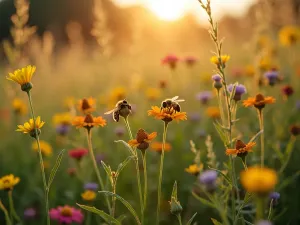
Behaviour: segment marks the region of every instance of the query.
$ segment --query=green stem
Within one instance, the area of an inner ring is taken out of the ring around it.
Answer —
[[[139,196],[141,211],[141,224],[143,225],[144,223],[144,209],[143,200],[142,191],[140,175],[139,162],[138,156],[136,148],[134,148],[135,160],[136,168],[137,178],[138,188]],[[131,139],[132,141],[133,137],[129,123],[128,119],[126,118],[124,118],[124,121],[129,134],[130,139]]]
[[[90,225],[91,221],[91,212],[87,212],[87,216],[85,224],[88,225]]]
[[[143,163],[144,179],[144,199],[143,197],[144,201],[144,215],[145,213],[145,212],[147,204],[147,191],[148,193],[147,189],[148,187],[146,186],[148,186],[147,182],[148,184],[147,179],[147,163],[146,156],[147,152],[145,150],[142,154]]]
[[[43,184],[44,188],[45,200],[45,207],[47,218],[47,225],[50,225],[49,208],[49,202],[48,198],[49,192],[49,188],[46,181],[45,169],[44,168],[43,158],[40,145],[39,137],[38,132],[36,128],[36,122],[33,105],[30,91],[27,92],[27,93],[29,101],[31,113],[34,125],[35,131],[35,137],[38,148],[39,159],[42,176]]]
[[[8,211],[7,210],[1,201],[0,199],[0,209],[4,212],[6,223],[6,225],[12,225],[12,223],[9,217]]]
[[[279,174],[283,173],[283,172],[287,166],[290,160],[293,150],[294,144],[296,140],[295,136],[291,136],[290,140],[289,141],[287,146],[290,147],[286,150],[287,156],[287,157],[284,162],[284,163],[281,167],[279,171]]]
[[[22,221],[21,220],[17,214],[14,207],[13,199],[12,195],[12,191],[11,189],[8,193],[9,201],[10,210],[11,220],[13,223],[13,219],[14,217],[17,221],[18,222]]]
[[[249,170],[248,169],[246,161],[246,157],[242,158],[241,157],[243,165],[245,170]]]
[[[167,132],[168,124],[166,121],[164,124],[163,141],[161,156],[160,165],[159,173],[158,188],[158,197],[157,208],[157,212],[156,225],[159,225],[160,214],[160,210],[161,192],[162,178],[163,174],[164,156],[165,147]]]
[[[179,225],[182,225],[182,221],[181,216],[179,213],[177,216],[179,223]]]
[[[263,197],[257,197],[256,200],[256,221],[263,220],[264,218],[264,202],[265,202]]]
[[[220,94],[220,90],[218,90],[217,93],[218,98],[219,108],[220,111],[222,124],[225,124],[225,118],[223,109],[222,104],[222,100]]]
[[[116,203],[116,197],[112,197],[112,217],[115,217]],[[112,189],[113,187],[113,193],[116,194],[116,185],[115,180]]]
[[[105,190],[104,182],[103,181],[101,177],[100,172],[97,166],[97,164],[94,153],[92,143],[92,139],[91,130],[89,129],[87,129],[87,138],[89,153],[90,157],[92,161],[93,165],[96,175],[97,178],[101,188],[101,190]],[[112,211],[110,202],[108,198],[108,196],[105,196],[107,206],[110,213],[111,215],[112,213]]]
[[[258,116],[259,120],[260,130],[263,130],[263,133],[262,131],[260,139],[261,141],[261,167],[264,167],[264,157],[265,151],[264,146],[264,122],[262,110],[258,110]]]

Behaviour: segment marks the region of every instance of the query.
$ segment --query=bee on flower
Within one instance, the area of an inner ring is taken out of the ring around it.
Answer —
[[[115,104],[115,108],[105,113],[107,115],[112,113],[113,119],[115,122],[119,122],[120,116],[124,118],[126,120],[129,115],[132,111],[132,107],[128,102],[129,101],[125,100],[126,99],[118,101],[116,105]]]
[[[44,126],[45,122],[41,121],[41,120],[40,116],[38,116],[35,121],[32,119],[31,119],[23,125],[18,125],[18,129],[15,131],[19,131],[29,135],[34,138],[38,138],[36,137],[39,136],[41,132],[41,128]]]
[[[33,85],[32,86],[31,80],[33,75],[36,70],[36,67],[34,66],[28,65],[28,66],[14,71],[13,73],[9,73],[9,74],[6,78],[17,83],[21,86],[21,90],[27,92],[28,92],[32,89]]]
[[[8,175],[7,175],[0,178],[0,190],[4,190],[9,191],[13,189],[15,185],[16,185],[20,182],[20,178],[18,177],[16,177],[12,174]]]

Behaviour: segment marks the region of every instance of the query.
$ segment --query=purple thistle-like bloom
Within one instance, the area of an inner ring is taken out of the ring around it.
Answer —
[[[241,96],[247,92],[246,89],[247,88],[243,85],[241,84],[237,84],[239,85],[236,85],[235,92],[235,94],[233,98],[236,102],[237,101],[241,100]],[[229,92],[232,92],[233,90],[234,85],[233,84],[229,84],[227,88]]]
[[[216,82],[220,82],[222,78],[221,77],[219,74],[216,74],[212,76],[212,80]]]
[[[70,131],[71,127],[69,125],[63,124],[59,124],[61,125],[56,126],[56,132],[60,135],[64,136],[65,135]]]
[[[86,190],[97,191],[98,189],[98,184],[97,183],[89,182],[91,183],[87,183],[84,185],[84,189]]]
[[[201,183],[202,184],[204,185],[207,191],[214,191],[216,187],[217,173],[216,171],[212,170],[207,170],[203,172],[200,175],[199,179]]]
[[[257,222],[256,225],[271,225],[273,224],[269,221],[265,220],[261,220]]]
[[[270,192],[269,199],[271,204],[271,200],[273,205],[273,206],[277,205],[280,198],[280,193],[276,192],[272,192],[271,194]]]
[[[32,219],[36,218],[37,213],[36,209],[32,208],[28,208],[24,210],[24,218],[27,219]]]
[[[264,75],[266,79],[267,77],[269,84],[269,85],[273,86],[276,82],[277,81],[279,76],[279,72],[276,70],[269,70],[271,71],[267,71]]]
[[[200,92],[196,95],[196,99],[202,103],[203,104],[207,104],[208,102],[212,97],[212,92],[210,91],[202,91],[204,92]]]

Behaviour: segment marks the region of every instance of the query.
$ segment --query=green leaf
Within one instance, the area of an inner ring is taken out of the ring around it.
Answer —
[[[108,166],[103,162],[105,161],[101,161],[101,163],[104,169],[107,174],[109,180],[112,186],[113,186],[113,181],[112,175],[111,171],[112,173],[110,166]]]
[[[300,171],[297,171],[295,174],[287,178],[282,182],[281,183],[277,189],[279,193],[281,189],[283,189],[289,185],[293,182],[295,182],[296,179],[299,175],[300,177]]]
[[[173,187],[171,198],[171,199],[174,198],[177,202],[178,197],[177,199],[177,183],[175,180]]]
[[[216,219],[212,218],[211,219],[214,225],[222,225],[222,223],[218,222]]]
[[[248,225],[254,225],[254,224],[246,220],[245,219],[245,223]]]
[[[126,217],[126,215],[124,214],[120,216],[116,219],[121,223]]]
[[[131,160],[135,158],[135,156],[130,156],[126,158],[123,162],[119,164],[116,174],[117,178],[120,173],[126,166]]]
[[[48,181],[47,187],[48,187],[49,190],[50,188],[50,187],[55,177],[57,171],[61,163],[62,158],[65,150],[63,149],[59,154],[57,158],[54,166],[51,171]]]
[[[193,221],[193,220],[197,214],[197,212],[196,212],[187,223],[186,225],[191,225]]]
[[[124,199],[120,196],[111,192],[107,191],[99,191],[99,193],[103,193],[107,195],[109,195],[116,198],[128,209],[135,219],[138,225],[141,225],[141,223],[137,215],[137,214],[131,205]]]
[[[114,218],[108,214],[101,210],[98,210],[97,208],[89,206],[83,205],[81,205],[77,203],[78,206],[83,209],[96,214],[100,216],[102,218],[108,223],[113,223],[117,225],[121,225],[121,222]]]
[[[122,143],[127,149],[130,153],[131,154],[134,156],[135,156],[135,153],[131,146],[126,142],[122,140],[118,140],[114,142],[118,143]]]
[[[205,199],[197,195],[196,193],[192,192],[192,195],[203,204],[212,208],[216,208],[216,206],[212,203]]]
[[[227,138],[225,133],[220,125],[214,122],[214,124],[213,122],[214,126],[218,133],[221,139],[225,146],[226,148],[228,144]]]

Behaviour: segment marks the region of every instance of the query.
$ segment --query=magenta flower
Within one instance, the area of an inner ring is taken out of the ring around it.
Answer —
[[[77,209],[74,208],[67,205],[63,206],[60,206],[56,208],[52,208],[49,212],[50,218],[57,221],[61,224],[72,224],[73,222],[81,224],[83,222],[84,218],[83,214],[82,214],[81,210]]]
[[[175,55],[170,54],[166,56],[162,59],[161,63],[162,61],[162,64],[166,64],[170,66],[171,69],[175,69],[177,65],[177,63],[179,60],[179,58]]]
[[[197,58],[192,56],[188,56],[184,58],[184,62],[188,65],[186,66],[192,66],[197,62]]]

